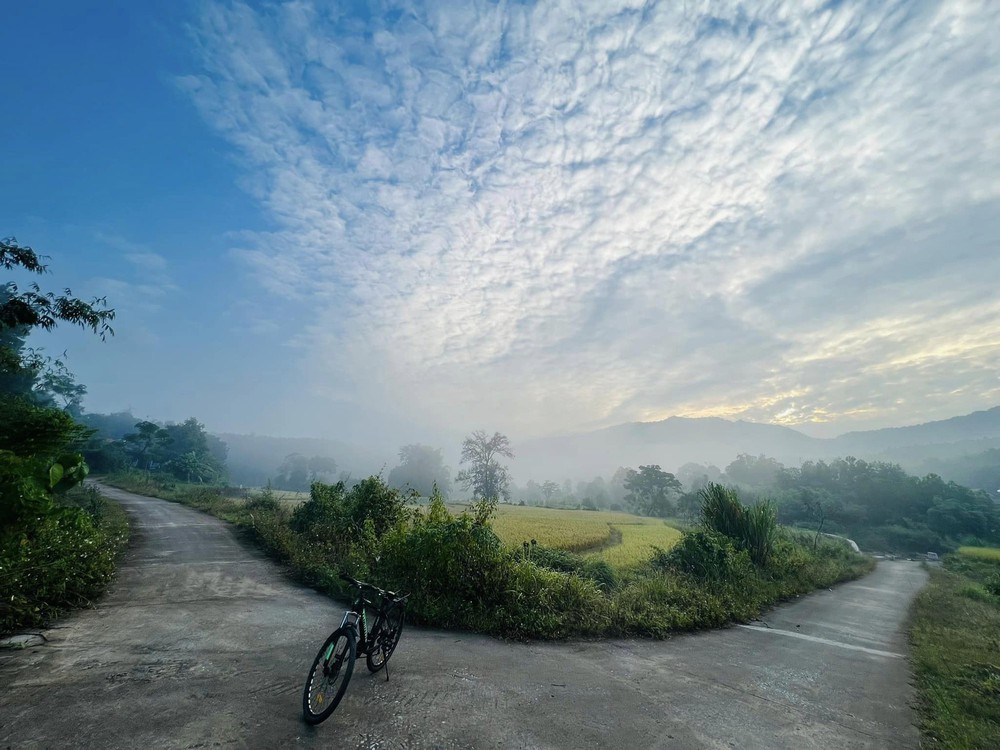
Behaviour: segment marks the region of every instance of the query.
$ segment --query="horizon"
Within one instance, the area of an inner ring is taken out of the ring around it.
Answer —
[[[50,353],[67,352],[67,366],[87,388],[86,410],[178,422],[192,415],[215,432],[355,441],[362,445],[451,444],[480,427],[529,440],[681,415],[786,426],[816,438],[937,421],[991,408],[1000,402],[1000,304],[992,280],[1000,277],[1000,149],[992,135],[1000,104],[995,78],[1000,6],[848,3],[681,9],[666,3],[581,10],[482,3],[336,6],[185,0],[181,3],[93,6],[50,0],[10,10],[6,101],[13,114],[1,127],[0,232],[51,258],[43,286],[106,298],[118,312],[115,337],[102,344],[67,326],[29,341]]]

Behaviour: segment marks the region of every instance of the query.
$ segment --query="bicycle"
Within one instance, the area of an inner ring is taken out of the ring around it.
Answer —
[[[330,634],[317,654],[307,677],[303,695],[303,715],[308,724],[318,724],[329,717],[341,701],[351,678],[357,656],[364,655],[369,672],[376,673],[384,668],[389,679],[387,663],[396,648],[402,631],[407,595],[401,596],[353,578],[342,572],[339,577],[351,585],[357,592],[339,627]],[[368,608],[376,611],[374,624],[369,630],[367,615]],[[377,603],[365,597],[366,592],[374,593],[378,599]]]

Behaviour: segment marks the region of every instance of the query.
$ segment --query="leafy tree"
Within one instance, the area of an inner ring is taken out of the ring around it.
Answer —
[[[171,442],[172,438],[168,431],[151,421],[143,420],[135,425],[136,432],[125,435],[124,440],[127,452],[134,456],[138,467],[149,470],[154,460],[161,454],[163,449]]]
[[[689,462],[680,467],[676,474],[677,479],[682,483],[689,492],[695,492],[704,487],[710,482],[717,482],[721,477],[721,472],[719,468],[712,464],[705,465],[693,462]]]
[[[625,481],[634,470],[626,467],[619,467],[613,475],[607,486],[608,492],[611,500],[613,504],[621,505],[627,501],[625,499],[628,492],[625,487]]]
[[[101,299],[88,303],[73,297],[68,289],[60,296],[42,291],[36,283],[22,292],[14,282],[0,284],[0,554],[15,535],[20,535],[18,544],[30,545],[32,530],[58,517],[71,522],[78,520],[73,511],[58,507],[53,495],[81,481],[88,471],[82,457],[69,449],[85,437],[85,430],[62,409],[54,408],[43,397],[59,376],[68,376],[63,367],[39,387],[39,376],[44,375],[44,368],[38,365],[40,355],[24,349],[24,342],[33,329],[51,330],[61,322],[92,330],[103,338],[113,333],[109,325],[115,314]],[[48,270],[41,258],[29,247],[19,245],[13,238],[0,240],[0,267],[6,270],[20,269],[30,273],[43,274]]]
[[[606,483],[603,477],[598,476],[589,482],[579,482],[577,489],[577,496],[590,501],[598,508],[603,508],[608,506],[610,501]]]
[[[307,466],[311,482],[319,481],[323,478],[335,476],[337,469],[337,463],[333,458],[326,456],[313,456],[307,460]]]
[[[745,453],[740,453],[735,460],[726,467],[725,474],[728,481],[748,488],[768,488],[773,487],[784,467],[780,462],[762,455],[756,457]]]
[[[298,492],[303,492],[309,490],[309,471],[308,460],[304,455],[297,453],[287,455],[278,470],[278,474],[273,481],[275,488]]]
[[[217,474],[216,468],[207,459],[207,454],[200,454],[196,451],[192,450],[170,459],[165,465],[166,469],[176,476],[188,482],[196,481],[201,482],[215,478]]]
[[[553,481],[547,479],[539,488],[540,491],[546,503],[548,503],[555,494],[555,493],[559,491],[559,486]]]
[[[25,352],[24,341],[32,329],[39,328],[48,332],[62,322],[88,329],[100,336],[102,340],[113,333],[110,323],[115,318],[115,310],[107,308],[105,298],[96,298],[89,303],[71,296],[72,292],[67,288],[62,295],[42,291],[35,282],[22,291],[14,281],[0,285],[0,381],[6,393],[17,393],[19,378],[23,386],[26,376],[32,385],[40,369],[37,357]],[[45,274],[49,269],[29,246],[20,246],[14,238],[0,239],[0,267],[6,270],[18,268],[33,274]]]
[[[637,511],[644,515],[662,517],[670,516],[674,511],[673,496],[682,494],[683,487],[673,474],[662,471],[658,465],[639,466],[639,471],[633,471],[626,477],[624,485],[628,493],[626,499]]]
[[[222,480],[225,476],[224,458],[228,450],[224,442],[206,433],[203,425],[192,417],[180,424],[169,424],[162,426],[150,421],[143,421],[136,424],[136,432],[125,435],[123,442],[126,451],[133,455],[138,466],[148,470],[158,465],[179,479],[200,482]]]
[[[456,477],[456,482],[467,490],[471,489],[475,498],[479,500],[491,500],[508,499],[510,478],[508,468],[499,461],[500,457],[514,458],[514,453],[506,436],[496,431],[491,438],[483,431],[476,431],[464,440],[462,448],[461,463],[470,465],[468,469],[461,470]]]
[[[442,451],[427,445],[412,444],[401,447],[399,451],[400,465],[391,470],[388,476],[389,485],[402,490],[410,489],[425,497],[431,497],[436,486],[441,497],[448,498],[451,480],[449,469],[445,466]]]
[[[528,480],[525,485],[523,495],[526,502],[531,505],[536,505],[542,502],[541,495],[542,495],[540,487],[534,480]]]

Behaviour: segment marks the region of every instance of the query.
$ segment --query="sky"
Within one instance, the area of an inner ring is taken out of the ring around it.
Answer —
[[[86,408],[168,420],[196,416],[215,431],[402,442],[441,440],[482,428],[530,438],[675,415],[724,417],[787,425],[817,436],[945,418],[1000,404],[1000,45],[1000,4],[993,2],[459,2],[156,2],[40,0],[4,8],[1,92],[7,113],[0,124],[0,232],[51,257],[46,286],[106,298],[117,311],[116,335],[104,343],[73,329],[37,337],[32,343],[60,354],[89,391]]]

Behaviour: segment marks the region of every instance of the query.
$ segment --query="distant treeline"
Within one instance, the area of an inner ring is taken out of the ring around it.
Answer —
[[[179,424],[137,420],[129,411],[112,414],[79,414],[78,421],[92,432],[82,446],[82,454],[93,472],[112,473],[132,468],[169,474],[182,481],[219,484],[225,484],[227,477],[226,470],[227,446],[221,439],[206,432],[204,426],[193,417]]]
[[[878,461],[869,462],[851,457],[829,461],[809,461],[796,468],[787,467],[768,457],[743,454],[725,470],[725,480],[742,490],[747,497],[768,497],[776,502],[780,522],[849,536],[866,549],[907,552],[946,551],[963,544],[994,543],[1000,540],[1000,505],[984,491],[974,490],[934,474],[918,477],[910,475],[896,464]]]

